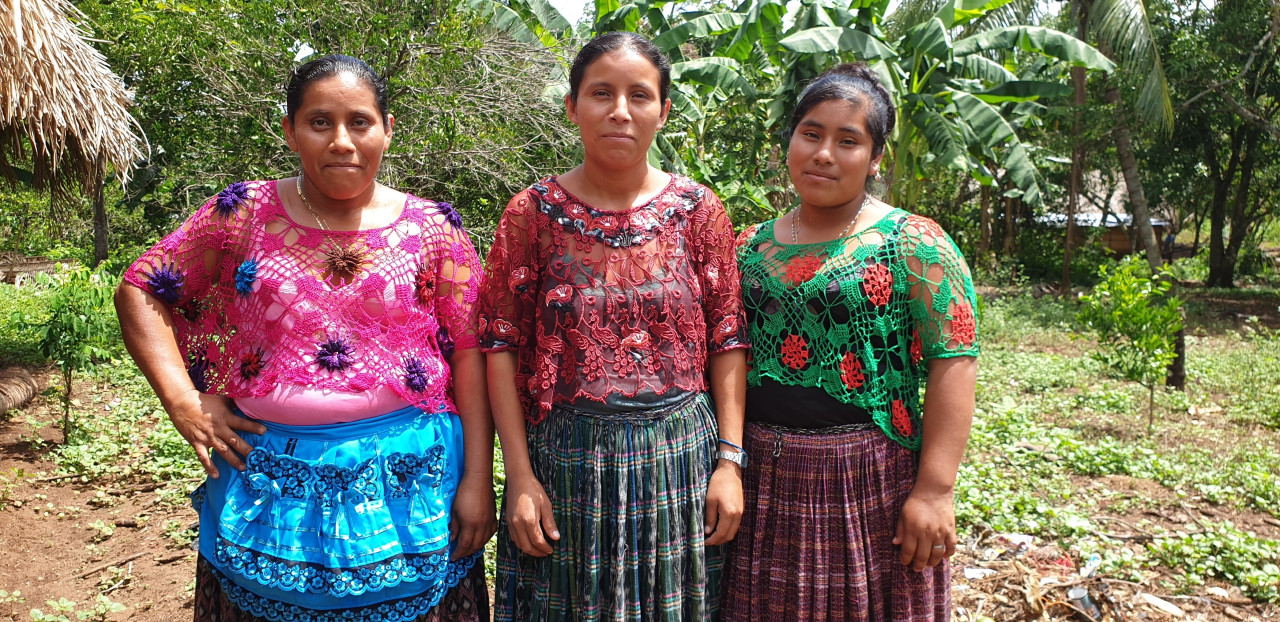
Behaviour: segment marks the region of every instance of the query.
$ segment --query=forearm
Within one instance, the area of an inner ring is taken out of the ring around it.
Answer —
[[[735,349],[727,351],[709,354],[708,365],[710,388],[716,409],[719,438],[741,446],[743,437],[747,366],[745,349]]]
[[[489,389],[489,396],[493,419],[502,448],[504,468],[508,478],[534,475],[529,458],[525,417],[515,381],[517,362],[516,353],[507,351],[487,354],[487,374]]]
[[[455,351],[450,359],[454,389],[454,400],[463,429],[465,460],[464,477],[471,475],[492,478],[494,427],[487,392],[485,355],[476,348]]]
[[[175,337],[170,312],[160,300],[141,289],[128,283],[122,283],[117,289],[114,299],[126,348],[159,398],[167,412],[174,413],[177,405],[183,401],[198,400],[198,392],[188,374]]]
[[[958,470],[970,432],[975,404],[977,360],[974,356],[930,360],[924,405],[921,455],[915,490],[927,494],[949,494],[953,492]]]

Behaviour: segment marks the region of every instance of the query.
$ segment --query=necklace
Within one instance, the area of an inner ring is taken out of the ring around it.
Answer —
[[[864,193],[864,199],[857,209],[849,222],[835,239],[841,239],[845,237],[860,215],[863,208],[869,204],[871,195]],[[798,244],[797,225],[796,223],[800,212],[800,206],[792,214],[790,225],[791,229],[792,245]]]
[[[305,206],[311,214],[316,220],[319,226],[322,231],[329,231],[325,223],[315,211],[307,198],[303,192],[302,185],[302,175],[301,173],[295,178],[296,182],[296,188],[299,195]]]

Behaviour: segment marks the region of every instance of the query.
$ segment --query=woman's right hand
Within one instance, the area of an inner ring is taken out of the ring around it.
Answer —
[[[243,458],[253,449],[237,432],[247,432],[261,435],[267,430],[263,425],[231,413],[227,398],[191,391],[198,398],[185,400],[180,404],[169,410],[169,416],[176,429],[193,448],[201,464],[211,477],[218,478],[219,474],[210,457],[210,448],[217,452],[233,467],[242,471],[246,468]]]
[[[510,536],[519,549],[526,554],[537,557],[541,557],[551,554],[553,550],[547,538],[559,541],[560,535],[554,520],[551,503],[541,483],[532,475],[514,478],[508,477],[506,484],[506,517]]]

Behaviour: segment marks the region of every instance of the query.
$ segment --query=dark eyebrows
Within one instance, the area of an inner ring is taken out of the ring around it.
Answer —
[[[583,90],[593,90],[597,88],[605,87],[614,88],[614,83],[604,80],[598,80],[585,86]],[[656,86],[641,82],[631,84],[629,89],[642,89],[646,91],[655,93],[659,90]]]
[[[844,126],[839,128],[838,127],[838,132],[852,134],[860,138],[864,137],[868,134],[861,129],[855,126]],[[825,129],[825,126],[821,123],[812,119],[807,118],[800,122],[800,127],[809,127],[817,129]]]

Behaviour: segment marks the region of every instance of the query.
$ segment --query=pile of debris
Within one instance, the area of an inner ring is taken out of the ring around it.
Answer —
[[[1123,622],[1174,620],[1256,622],[1280,618],[1280,608],[1262,603],[1256,603],[1232,586],[1205,586],[1195,595],[1171,595],[1162,592],[1160,569],[1151,568],[1141,583],[1098,575],[1101,560],[1096,554],[1083,559],[1053,543],[1039,545],[1032,535],[986,533],[959,546],[952,560],[953,603],[956,622],[1001,622],[1017,620]]]
[[[48,273],[56,271],[58,264],[69,265],[75,263],[67,260],[53,260],[46,257],[31,257],[15,252],[0,252],[0,283],[6,283],[21,285],[23,281],[39,273]]]

